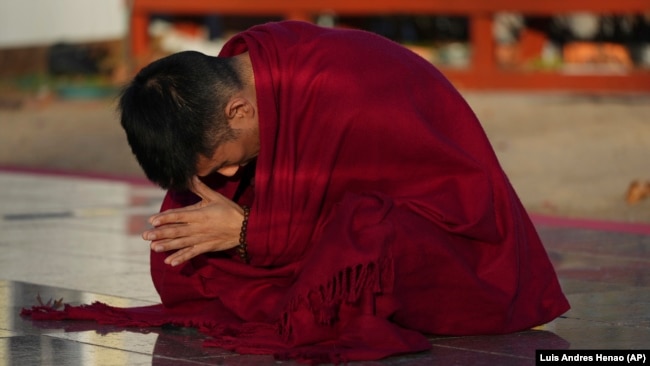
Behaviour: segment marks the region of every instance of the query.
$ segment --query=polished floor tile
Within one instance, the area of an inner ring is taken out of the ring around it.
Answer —
[[[100,301],[119,306],[138,306],[156,303],[158,299],[149,276],[147,243],[140,238],[140,232],[148,226],[145,219],[159,208],[163,192],[146,184],[122,181],[4,171],[0,170],[0,252],[0,365],[293,365],[295,362],[279,362],[268,356],[241,356],[219,349],[202,347],[203,335],[192,329],[168,327],[148,329],[102,326],[92,322],[32,321],[19,315],[20,309],[36,304],[37,300],[62,299],[67,303],[80,304]],[[562,317],[538,329],[508,335],[465,337],[431,337],[432,349],[426,352],[373,362],[353,363],[367,365],[535,365],[535,349],[650,349],[650,225],[629,230],[626,225],[578,221],[536,220],[537,227],[573,308]]]

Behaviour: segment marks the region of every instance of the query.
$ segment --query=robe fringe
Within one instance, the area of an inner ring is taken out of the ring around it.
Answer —
[[[306,309],[312,313],[317,323],[322,326],[333,326],[339,319],[340,306],[344,303],[353,304],[358,302],[365,291],[370,290],[373,295],[392,291],[394,276],[393,260],[386,259],[345,268],[339,271],[326,282],[304,295],[300,295],[290,301],[286,311],[281,315],[278,332],[289,343],[293,332],[292,314]]]

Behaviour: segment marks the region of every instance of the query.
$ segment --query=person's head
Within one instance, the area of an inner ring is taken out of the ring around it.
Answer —
[[[149,179],[165,189],[185,189],[195,174],[199,156],[210,157],[219,145],[237,138],[236,130],[232,129],[224,112],[226,105],[232,96],[244,87],[232,59],[212,57],[193,51],[188,51],[175,54],[156,61],[143,68],[122,92],[118,107],[121,114],[121,124],[125,131],[133,153]]]

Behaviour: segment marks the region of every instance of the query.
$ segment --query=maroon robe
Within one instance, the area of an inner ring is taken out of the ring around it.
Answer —
[[[255,165],[243,169],[233,180],[214,176],[209,183],[213,188],[251,208],[247,237],[251,264],[243,264],[234,253],[209,253],[176,268],[162,263],[167,253],[151,253],[152,277],[163,304],[145,308],[119,309],[100,304],[66,308],[59,318],[83,318],[124,325],[158,325],[166,323],[198,327],[212,337],[205,343],[240,352],[316,361],[368,360],[430,348],[425,334],[458,335],[495,334],[524,330],[547,322],[567,311],[569,307],[541,241],[500,165],[477,118],[461,96],[435,67],[410,51],[379,36],[363,31],[327,29],[301,22],[281,22],[257,26],[232,38],[220,53],[227,58],[248,51],[252,60],[259,111],[261,149]],[[169,192],[161,209],[181,207],[196,202],[194,194]],[[255,174],[250,185],[242,177]],[[34,312],[35,317],[55,314]]]

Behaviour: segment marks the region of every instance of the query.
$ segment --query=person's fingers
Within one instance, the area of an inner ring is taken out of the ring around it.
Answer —
[[[218,239],[207,240],[205,237],[183,237],[183,238],[156,240],[151,242],[150,246],[151,250],[158,253],[176,250],[176,252],[171,253],[165,263],[171,264],[174,259],[178,259],[178,263],[186,261],[198,255],[210,252],[221,251],[230,249],[234,247],[238,244],[236,241],[229,241]]]
[[[211,243],[207,241],[204,237],[178,237],[176,238],[163,239],[157,240],[153,240],[151,243],[151,249],[156,252],[164,252],[174,250],[182,250],[186,248],[199,245],[203,248],[209,248]],[[218,247],[213,249],[218,250]]]
[[[162,252],[166,251],[166,244],[170,242],[170,240],[158,240],[154,241],[151,241],[150,245],[150,249],[155,252]]]
[[[173,239],[181,237],[186,236],[190,233],[192,229],[189,225],[182,223],[174,223],[176,224],[162,225],[150,230],[148,230],[142,233],[142,239],[152,241],[158,240]]]
[[[171,254],[165,258],[164,263],[172,266],[176,266],[185,262],[205,252],[198,247],[200,246],[190,246],[177,251]]]
[[[168,264],[172,266],[176,266],[189,260],[199,255],[210,252],[229,249],[234,246],[227,247],[229,246],[218,245],[218,242],[214,241],[208,242],[203,241],[199,243],[189,245],[187,244],[192,242],[185,241],[173,240],[160,245],[167,248],[176,247],[180,247],[179,249],[165,258],[164,263]],[[171,250],[172,249],[167,249],[164,251]],[[152,246],[156,244],[152,244]]]
[[[199,247],[203,252],[214,251],[219,251],[229,249],[236,246],[237,242],[233,240],[226,240],[223,238],[209,238],[205,236],[181,236],[183,237],[167,238],[161,238],[151,241],[150,246],[152,251],[159,252],[164,252],[174,250],[180,250],[194,246]]]
[[[199,221],[197,220],[205,219],[206,213],[198,209],[193,209],[189,210],[182,210],[170,212],[171,211],[166,211],[151,218],[151,223],[153,227],[159,228],[163,226],[167,226],[176,224],[181,225],[191,223],[195,223]]]
[[[193,211],[201,207],[199,202],[195,204],[179,208],[172,209],[166,210],[162,212],[157,213],[149,217],[148,221],[152,226],[157,226],[161,225],[163,221],[168,224],[171,223],[175,223],[170,220],[166,215],[188,212]],[[156,225],[155,222],[161,222],[160,224]],[[178,222],[180,221],[175,221]]]

